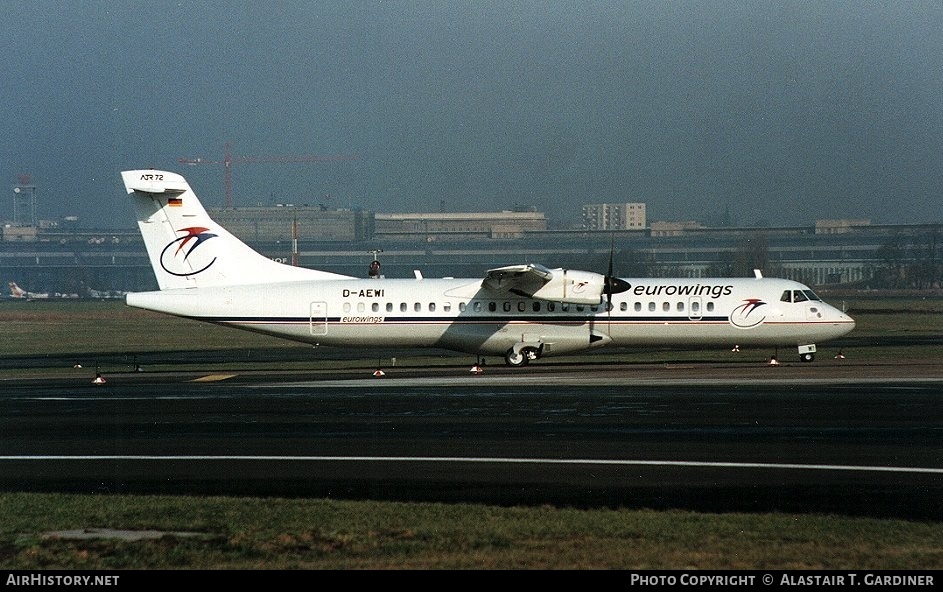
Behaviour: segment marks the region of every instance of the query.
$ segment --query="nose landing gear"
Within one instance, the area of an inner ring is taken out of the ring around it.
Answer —
[[[806,345],[801,345],[798,347],[799,357],[800,361],[806,363],[811,362],[815,359],[816,345],[814,344],[810,344]]]

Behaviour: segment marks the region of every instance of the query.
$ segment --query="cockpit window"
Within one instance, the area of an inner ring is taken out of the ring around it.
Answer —
[[[793,290],[793,302],[802,302],[808,300],[808,299],[802,290]]]
[[[784,291],[781,297],[781,301],[784,302],[791,302],[792,300],[792,292],[789,290],[785,290],[787,291]]]
[[[803,290],[804,294],[808,297],[809,300],[817,301],[821,301],[821,298],[816,295],[812,290]]]

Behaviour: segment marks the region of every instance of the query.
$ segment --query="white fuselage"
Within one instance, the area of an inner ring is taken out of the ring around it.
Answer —
[[[508,295],[503,297],[483,288],[479,279],[337,279],[192,289],[185,288],[127,295],[128,305],[268,334],[307,343],[347,347],[435,347],[477,354],[504,354],[513,348],[539,348],[542,356],[568,353],[603,346],[727,346],[732,345],[801,346],[837,338],[854,329],[854,320],[821,300],[792,301],[787,295],[809,289],[794,281],[767,278],[657,279],[628,279],[630,289],[613,295],[610,311],[605,296],[599,305],[580,305]]]

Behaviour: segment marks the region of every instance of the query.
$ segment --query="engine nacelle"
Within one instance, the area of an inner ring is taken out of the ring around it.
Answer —
[[[597,305],[602,303],[605,286],[605,275],[579,270],[552,269],[552,279],[532,294],[532,298],[544,300],[564,302],[578,304]]]

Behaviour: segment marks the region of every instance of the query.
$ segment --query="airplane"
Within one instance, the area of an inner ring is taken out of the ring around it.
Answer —
[[[373,348],[430,347],[483,356],[502,356],[508,366],[520,367],[541,358],[612,347],[662,348],[667,347],[796,347],[800,361],[813,362],[817,344],[844,336],[856,327],[853,318],[821,300],[808,286],[791,280],[764,277],[757,271],[754,278],[652,278],[632,279],[613,277],[611,256],[608,274],[522,263],[490,269],[482,278],[426,278],[416,270],[414,278],[385,278],[371,268],[371,277],[361,278],[285,264],[261,255],[211,219],[184,177],[171,171],[149,169],[121,171],[123,183],[134,204],[137,219],[160,290],[126,293],[126,305],[320,346],[366,349]]]
[[[84,286],[84,290],[89,298],[98,299],[110,299],[121,298],[126,295],[126,291],[110,290],[97,290],[90,287]]]
[[[8,285],[11,293],[12,298],[38,299],[49,298],[49,293],[35,293],[27,291],[21,288],[14,282],[10,281]]]

